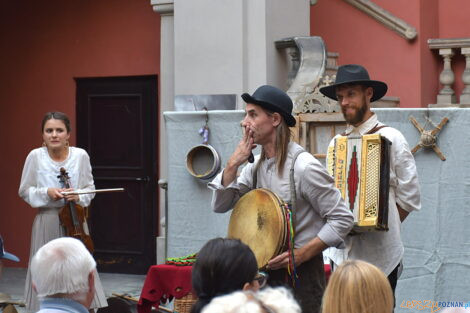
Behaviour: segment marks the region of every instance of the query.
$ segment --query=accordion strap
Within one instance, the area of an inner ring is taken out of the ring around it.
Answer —
[[[376,133],[378,131],[383,128],[388,127],[387,125],[383,125],[379,126],[378,122],[372,129],[365,133],[367,135]],[[340,135],[343,136],[348,136],[352,133],[350,132],[348,133],[344,132]]]

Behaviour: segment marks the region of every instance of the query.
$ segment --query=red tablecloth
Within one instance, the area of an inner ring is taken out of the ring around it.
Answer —
[[[152,305],[158,308],[158,306],[161,302],[165,302],[174,298],[181,298],[187,295],[192,290],[191,277],[192,266],[179,266],[162,264],[164,265],[159,265],[151,266],[146,277],[137,308],[139,313],[150,313]],[[331,271],[330,265],[326,264],[324,265],[326,280],[328,281]]]
[[[165,302],[174,298],[181,298],[187,295],[192,290],[191,283],[191,274],[192,266],[179,266],[162,264],[164,265],[159,265],[151,266],[146,277],[137,308],[139,313],[147,313],[151,311],[151,307],[155,306],[157,309],[160,302]]]

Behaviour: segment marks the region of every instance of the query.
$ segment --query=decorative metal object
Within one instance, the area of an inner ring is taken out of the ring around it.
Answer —
[[[329,98],[320,93],[319,89],[323,87],[331,84],[335,79],[335,74],[331,77],[327,75],[323,75],[318,84],[314,88],[310,86],[306,86],[300,102],[299,100],[295,109],[295,113],[326,113],[341,112],[341,109],[337,101]]]
[[[420,140],[418,143],[411,151],[413,154],[421,148],[432,148],[442,161],[445,161],[446,159],[442,152],[437,144],[437,134],[441,131],[442,127],[450,120],[447,117],[443,118],[437,127],[432,120],[425,116],[427,122],[423,128],[416,119],[411,115],[409,118],[413,125],[418,129],[421,134]],[[435,129],[429,130],[425,129],[428,123],[432,125]]]

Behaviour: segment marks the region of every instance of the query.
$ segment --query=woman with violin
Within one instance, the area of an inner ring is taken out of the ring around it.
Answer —
[[[75,209],[75,206],[88,207],[95,194],[63,194],[63,192],[78,191],[82,189],[95,190],[89,156],[85,150],[75,147],[70,147],[68,141],[71,129],[69,119],[64,113],[56,112],[47,112],[43,119],[41,127],[43,140],[43,146],[31,151],[26,159],[22,174],[19,191],[19,195],[33,208],[37,208],[38,212],[33,223],[31,241],[30,260],[41,246],[54,239],[65,236],[67,230],[62,227],[63,222],[59,217],[59,211],[62,219],[64,210]],[[28,311],[36,312],[39,308],[37,297],[32,287],[30,270],[28,266],[25,290],[25,302]],[[91,308],[94,309],[107,306],[106,299],[97,272],[95,278],[96,293]],[[84,229],[85,237],[88,233],[88,229]]]

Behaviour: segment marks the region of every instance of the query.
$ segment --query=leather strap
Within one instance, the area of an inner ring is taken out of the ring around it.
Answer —
[[[301,153],[305,152],[305,150],[303,149],[299,149],[295,154],[292,161],[290,171],[290,190],[291,198],[290,200],[291,210],[293,217],[293,221],[292,226],[294,230],[294,235],[296,232],[295,226],[296,220],[296,211],[297,207],[296,196],[295,182],[294,177],[294,169],[296,160]]]

